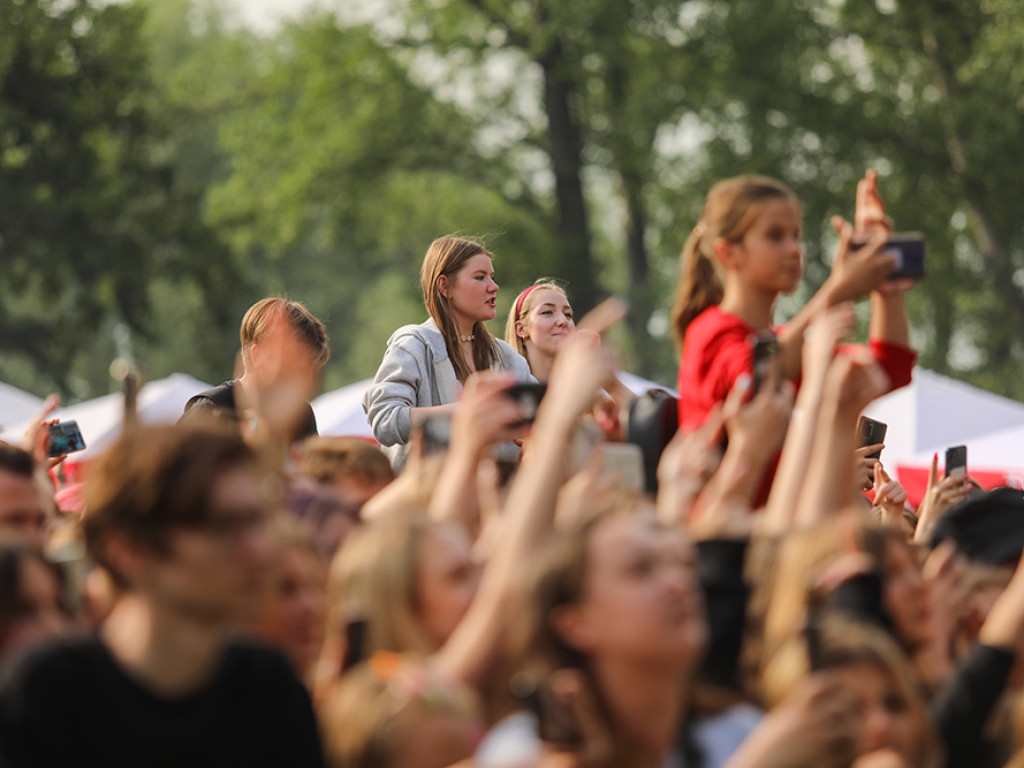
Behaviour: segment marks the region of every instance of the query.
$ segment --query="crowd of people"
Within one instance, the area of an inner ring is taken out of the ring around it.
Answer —
[[[891,279],[895,259],[885,246],[891,227],[874,172],[859,183],[853,224],[837,218],[833,271],[821,290],[784,326],[775,326],[775,300],[798,287],[803,269],[801,206],[791,191],[773,179],[743,176],[716,184],[684,248],[673,317],[680,352],[679,399],[658,396],[656,413],[672,430],[642,429],[646,412],[616,378],[617,356],[604,334],[627,310],[611,299],[576,322],[567,285],[542,277],[514,298],[501,340],[490,333],[498,290],[491,254],[481,242],[442,236],[427,249],[420,277],[428,320],[394,332],[364,404],[376,441],[319,436],[308,402],[329,352],[323,324],[300,303],[273,297],[256,303],[242,320],[238,376],[193,398],[176,426],[131,426],[88,470],[81,509],[56,509],[44,417],[22,446],[0,445],[0,766],[330,766],[334,768],[557,767],[606,768],[920,768],[1024,766],[1024,711],[1018,653],[1024,639],[1024,529],[1012,520],[1022,499],[975,488],[966,474],[941,477],[934,462],[924,502],[914,510],[877,455],[885,446],[858,442],[858,417],[872,400],[909,382],[914,361],[903,295],[911,284]],[[871,302],[867,344],[853,344],[854,301]]]

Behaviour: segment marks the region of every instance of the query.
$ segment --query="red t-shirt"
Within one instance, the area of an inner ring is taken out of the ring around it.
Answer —
[[[691,322],[686,331],[677,387],[680,394],[679,409],[680,428],[691,431],[701,425],[714,405],[725,400],[740,374],[752,375],[752,356],[748,338],[756,330],[738,316],[724,312],[716,305],[703,312]],[[917,355],[912,349],[898,344],[873,339],[868,341],[871,354],[890,378],[890,391],[909,385]]]

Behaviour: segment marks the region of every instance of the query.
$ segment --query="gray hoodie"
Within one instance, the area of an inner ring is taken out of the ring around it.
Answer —
[[[389,338],[383,359],[372,384],[364,395],[363,406],[374,436],[387,453],[396,472],[400,471],[405,461],[411,429],[410,408],[437,406],[455,402],[460,398],[462,388],[448,355],[443,335],[432,318],[421,324],[402,326]],[[528,362],[504,341],[497,340],[501,360],[494,368],[510,371],[521,382],[533,381]],[[513,443],[502,443],[495,452],[500,459],[514,459],[518,457],[518,449]]]

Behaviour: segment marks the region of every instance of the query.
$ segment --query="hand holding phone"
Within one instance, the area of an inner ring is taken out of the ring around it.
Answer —
[[[860,416],[858,422],[857,428],[858,440],[858,447],[863,447],[871,445],[884,444],[887,431],[887,424],[877,421],[865,416]],[[865,458],[872,459],[880,459],[881,448],[880,450],[866,455]]]

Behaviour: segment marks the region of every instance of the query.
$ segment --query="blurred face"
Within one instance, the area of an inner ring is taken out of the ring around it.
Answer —
[[[471,559],[471,545],[468,537],[462,527],[451,524],[440,524],[430,528],[423,537],[418,554],[416,589],[416,619],[433,646],[438,649],[451,634],[467,610],[476,590],[479,572]]]
[[[861,718],[860,737],[860,755],[883,749],[891,749],[907,760],[909,765],[917,765],[924,752],[926,737],[923,725],[915,714],[914,709],[890,674],[876,665],[864,662],[844,667],[832,672],[837,681],[853,694]]]
[[[803,265],[802,222],[797,209],[788,200],[776,199],[766,203],[739,243],[731,246],[732,265],[747,282],[768,293],[791,292],[796,288],[801,278]]]
[[[169,548],[165,554],[149,555],[137,589],[174,610],[204,623],[252,622],[264,592],[265,576],[270,549],[266,529],[268,509],[262,494],[263,476],[255,468],[243,465],[227,469],[216,478],[211,488],[209,520],[201,526],[173,529],[169,534]]]
[[[532,355],[536,352],[552,357],[575,330],[575,326],[572,309],[565,295],[560,291],[548,288],[537,288],[530,294],[531,306],[526,315],[517,322],[517,334],[526,344],[528,352]]]
[[[498,286],[494,279],[494,272],[491,257],[482,253],[469,258],[450,280],[442,276],[439,283],[442,293],[448,296],[458,324],[468,326],[479,321],[493,320],[496,316],[496,297]]]
[[[317,659],[323,636],[323,623],[325,608],[325,569],[313,554],[298,546],[284,544],[276,552],[259,619],[258,632],[261,637],[286,655],[300,674],[306,673]]]
[[[921,574],[920,566],[909,547],[890,541],[886,546],[884,569],[885,574],[883,599],[885,607],[894,623],[897,635],[905,646],[911,648],[918,647],[930,639],[934,630],[934,621],[927,586]]]
[[[600,522],[592,533],[588,548],[590,561],[584,596],[579,603],[568,610],[559,623],[568,644],[600,663],[601,658],[667,665],[691,669],[699,662],[705,645],[707,632],[703,601],[697,586],[692,544],[681,529],[659,527],[652,510],[639,513],[613,515]]]
[[[21,557],[18,581],[20,603],[28,607],[27,613],[13,621],[6,637],[2,639],[0,650],[5,655],[14,651],[60,635],[71,628],[71,619],[60,603],[60,585],[53,571],[34,556]]]
[[[0,469],[0,530],[9,531],[25,538],[40,546],[45,545],[48,521],[47,507],[42,489],[34,480]]]

